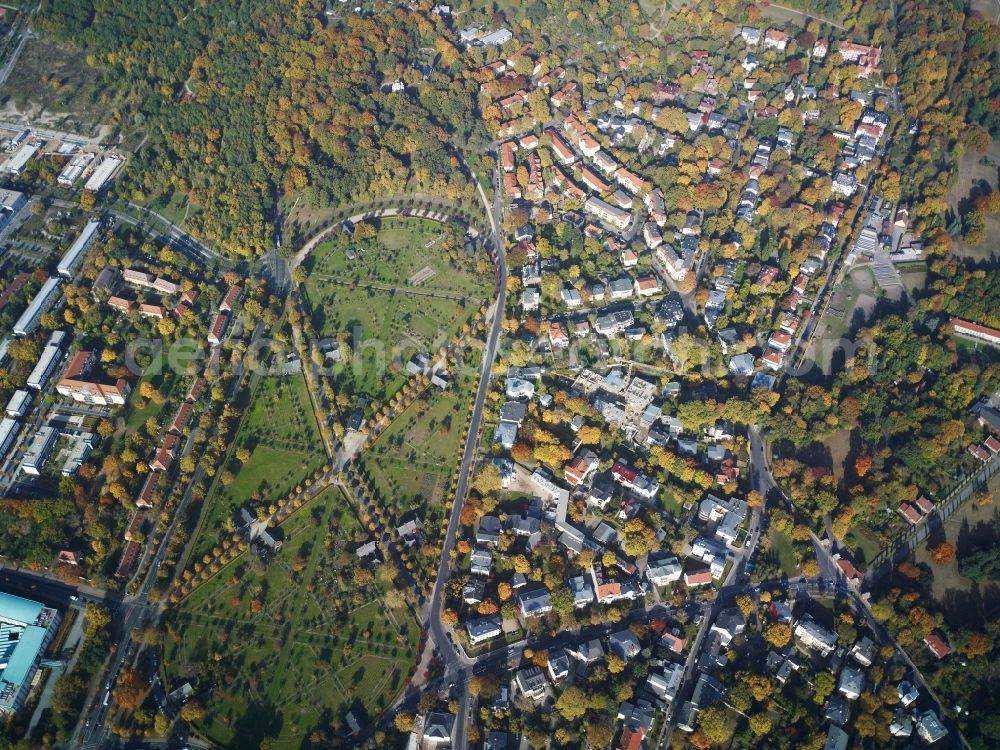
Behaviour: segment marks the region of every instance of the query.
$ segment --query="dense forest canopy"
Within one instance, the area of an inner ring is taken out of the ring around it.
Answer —
[[[453,136],[467,142],[476,127],[472,111],[474,84],[447,74],[458,53],[442,36],[439,17],[397,7],[372,17],[349,16],[335,23],[324,18],[324,2],[312,0],[249,4],[235,0],[164,4],[150,0],[47,0],[41,9],[40,28],[83,47],[92,64],[107,67],[109,80],[128,90],[126,111],[114,113],[121,128],[144,127],[149,139],[138,153],[119,189],[125,198],[143,200],[150,196],[181,191],[199,208],[188,220],[193,231],[237,255],[261,254],[267,245],[275,202],[283,193],[300,192],[310,203],[321,206],[372,193],[387,194],[408,184],[448,194],[458,170],[445,144]],[[385,91],[384,85],[400,79],[415,93],[399,95]]]

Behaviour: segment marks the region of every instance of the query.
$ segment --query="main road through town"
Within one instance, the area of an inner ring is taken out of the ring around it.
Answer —
[[[490,387],[492,365],[496,356],[505,306],[507,270],[499,217],[500,206],[495,196],[492,206],[476,174],[460,155],[463,164],[477,186],[477,191],[491,224],[497,271],[497,295],[482,361],[478,388],[469,423],[468,435],[461,462],[453,507],[442,550],[440,563],[427,610],[427,617],[430,634],[445,664],[446,678],[458,683],[465,683],[472,662],[461,654],[441,622],[442,594],[444,585],[449,576],[451,561],[450,553],[455,543],[460,521],[461,508],[468,489],[470,471],[476,452],[485,399]],[[454,748],[466,748],[466,727],[468,719],[468,690],[462,689],[460,695],[454,735]]]

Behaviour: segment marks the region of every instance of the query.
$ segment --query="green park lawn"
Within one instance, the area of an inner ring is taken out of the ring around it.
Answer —
[[[456,243],[462,233],[438,223],[415,219],[385,219],[374,240],[365,241],[366,250],[338,238],[319,244],[307,261],[309,275],[304,288],[314,335],[323,338],[349,333],[353,358],[340,364],[335,372],[335,390],[355,396],[364,395],[380,403],[391,397],[405,383],[405,363],[420,351],[434,352],[456,335],[492,293],[493,271],[482,253],[471,259],[461,250],[449,254],[441,240],[428,248],[427,243],[446,235]],[[358,252],[354,260],[347,257],[349,247]],[[427,268],[423,279],[412,278]]]
[[[793,578],[799,574],[797,560],[792,541],[788,536],[779,532],[772,532],[771,537],[771,547],[770,554],[777,556],[778,567],[783,575],[788,578]]]
[[[429,220],[392,217],[381,220],[375,240],[353,243],[341,238],[327,240],[314,249],[307,263],[310,276],[318,280],[328,278],[395,287],[411,286],[411,279],[425,268],[434,272],[428,278],[413,282],[412,286],[426,291],[481,298],[485,297],[492,286],[492,268],[489,274],[477,269],[476,259],[467,259],[461,249],[462,230]],[[450,257],[444,242],[459,250],[457,261]],[[357,252],[353,259],[347,258],[347,248],[352,248]]]
[[[160,391],[165,399],[169,398],[171,394],[181,380],[167,365],[165,361],[165,356],[160,356],[159,361],[155,360],[149,364],[135,387],[129,403],[126,421],[126,425],[129,431],[134,431],[142,426],[149,417],[160,417],[163,405],[152,400],[145,401],[138,395],[142,383],[149,382]]]
[[[877,539],[864,526],[859,526],[848,533],[844,540],[845,544],[851,549],[853,555],[859,566],[863,568],[866,564],[871,562],[881,552],[881,547]]]
[[[414,510],[425,520],[436,521],[443,516],[450,477],[458,462],[458,457],[464,443],[468,408],[476,386],[474,374],[477,365],[474,361],[455,377],[450,389],[442,390],[432,386],[394,422],[364,454],[362,460],[379,494],[398,518]]]
[[[196,723],[197,732],[226,748],[258,747],[262,739],[269,738],[273,749],[298,749],[313,730],[341,726],[348,709],[364,721],[378,715],[404,686],[416,657],[419,627],[409,610],[386,607],[381,588],[370,572],[357,568],[354,549],[365,534],[340,490],[329,489],[293,516],[275,533],[284,539],[282,547],[267,564],[248,551],[191,595],[171,614],[164,646],[164,666],[170,686],[194,677],[200,685],[214,684],[203,719]]]
[[[312,411],[303,375],[284,377],[268,376],[260,379],[223,467],[216,476],[202,525],[204,532],[195,547],[198,555],[214,546],[224,526],[224,520],[234,515],[242,505],[268,505],[284,495],[323,464],[327,458]],[[246,447],[250,452],[249,460],[242,466],[236,456],[236,450]]]

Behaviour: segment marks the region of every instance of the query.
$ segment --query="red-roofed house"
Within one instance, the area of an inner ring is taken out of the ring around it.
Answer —
[[[780,328],[783,331],[789,334],[794,334],[798,328],[801,322],[801,318],[798,316],[791,313],[785,313],[783,316]]]
[[[779,370],[783,365],[783,353],[774,348],[769,348],[762,357],[762,361],[764,365],[773,370]]]
[[[762,268],[756,280],[757,284],[764,288],[769,287],[776,279],[779,273],[779,268],[774,266],[767,265]]]
[[[563,87],[549,98],[553,106],[560,109],[566,102],[568,98],[577,88],[577,84],[575,81],[571,81],[563,86]]]
[[[600,149],[600,144],[588,133],[584,133],[580,138],[578,145],[582,153],[589,158],[594,156]]]
[[[150,465],[152,469],[165,472],[169,469],[176,455],[176,451],[180,441],[178,436],[168,433]]]
[[[240,296],[242,291],[241,287],[237,285],[233,285],[227,292],[220,306],[219,310],[226,312],[231,312],[233,308]]]
[[[609,191],[610,185],[592,170],[585,166],[580,168],[580,177],[582,182],[592,190],[599,193],[603,193]]]
[[[141,490],[136,500],[136,506],[140,508],[149,508],[153,507],[152,499],[160,473],[155,471],[149,474],[144,482]]]
[[[124,534],[125,540],[131,542],[138,542],[142,540],[144,536],[141,531],[145,518],[145,511],[141,509],[135,511]]]
[[[881,50],[880,48],[846,42],[841,42],[838,48],[839,53],[845,62],[856,63],[859,67],[858,78],[867,78],[877,71],[880,63]]]
[[[581,455],[576,457],[564,467],[564,475],[566,480],[570,485],[575,487],[584,482],[589,474],[596,468],[598,464],[595,460],[587,458]]]
[[[973,456],[982,462],[985,463],[989,461],[991,457],[989,451],[977,444],[969,444],[968,450]]]
[[[514,154],[517,147],[513,141],[506,141],[500,145],[501,166],[504,172],[510,172],[514,171],[515,165],[515,159]]]
[[[685,573],[684,578],[685,585],[689,587],[696,587],[711,584],[713,580],[712,575],[710,570],[706,569],[697,572]]]
[[[564,323],[557,321],[553,321],[549,323],[549,338],[553,349],[560,349],[569,345],[569,338],[568,331]]]
[[[837,560],[837,565],[844,574],[849,583],[858,583],[863,577],[861,573],[854,565],[851,561],[845,558],[841,558]]]
[[[165,317],[167,313],[166,308],[160,305],[156,305],[143,303],[138,306],[139,314],[145,317],[151,317],[155,319],[161,319]]]
[[[136,302],[116,296],[109,297],[107,302],[108,306],[121,312],[127,314],[131,312],[136,306]]]
[[[572,149],[559,133],[552,128],[548,128],[545,132],[551,137],[552,149],[561,163],[566,164],[571,164],[576,160],[576,156]]]
[[[540,77],[538,81],[538,88],[547,88],[564,77],[565,73],[565,69],[561,66],[554,69],[550,72]]]
[[[611,469],[611,473],[613,477],[619,484],[630,485],[635,481],[637,474],[635,471],[620,463],[616,462]]]
[[[78,402],[100,405],[123,405],[126,401],[130,392],[130,386],[123,378],[119,378],[115,384],[104,384],[88,381],[82,379],[95,360],[93,352],[89,351],[79,351],[72,357],[56,387],[57,392],[63,396],[69,397]]]
[[[679,654],[683,652],[686,641],[682,636],[678,636],[668,632],[665,632],[661,638],[661,644],[665,646],[675,653]]]
[[[937,633],[932,633],[922,640],[928,649],[936,658],[941,659],[952,653],[952,649]]]
[[[647,183],[636,175],[625,168],[619,168],[615,174],[615,178],[618,184],[633,193],[638,193],[646,191],[648,187]]]
[[[125,545],[115,576],[120,579],[124,579],[130,575],[132,571],[141,547],[137,543],[129,541]]]
[[[640,727],[635,728],[629,727],[624,727],[620,736],[618,746],[618,750],[640,750],[642,745],[645,734],[645,730]]]
[[[984,444],[991,452],[995,454],[1000,453],[1000,440],[991,435],[984,440]]]
[[[196,402],[199,398],[207,382],[203,377],[196,377],[189,389],[185,399],[191,402]]]
[[[660,283],[657,277],[653,276],[640,277],[635,282],[635,291],[637,296],[642,297],[655,295],[661,291]]]
[[[171,425],[169,431],[181,436],[191,416],[193,408],[192,404],[188,402],[184,402],[179,408]]]
[[[1000,346],[1000,330],[984,326],[968,321],[957,318],[951,318],[950,322],[953,327],[956,334],[966,337],[980,340],[995,346]]]
[[[587,133],[586,127],[582,124],[574,114],[570,114],[564,119],[563,126],[564,130],[573,133],[576,138],[580,138]]]
[[[914,507],[909,504],[904,502],[899,506],[898,511],[902,516],[912,524],[916,524],[920,521],[921,517],[920,513]]]
[[[211,326],[206,340],[213,346],[217,346],[221,344],[222,340],[228,321],[228,314],[223,311],[217,314]]]
[[[916,507],[924,514],[929,514],[935,507],[934,503],[924,496],[922,494],[915,502]]]
[[[764,40],[764,44],[765,48],[772,48],[782,52],[786,50],[789,37],[787,33],[776,29],[770,29],[765,33]]]
[[[504,182],[505,190],[510,197],[514,199],[520,199],[522,194],[520,186],[514,173],[512,172],[508,172],[504,174]]]
[[[791,347],[791,338],[789,334],[783,331],[773,332],[767,344],[772,348],[784,353]]]
[[[8,286],[0,295],[0,311],[4,308],[13,295],[18,293],[27,283],[31,278],[31,274],[26,272],[21,272]]]

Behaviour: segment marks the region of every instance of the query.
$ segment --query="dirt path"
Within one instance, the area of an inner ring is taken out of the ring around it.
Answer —
[[[796,15],[828,25],[843,31],[847,30],[845,26],[829,19],[811,14],[772,2],[770,5],[764,8],[763,14],[779,20],[788,20],[786,15]],[[773,12],[777,10],[783,12]]]

